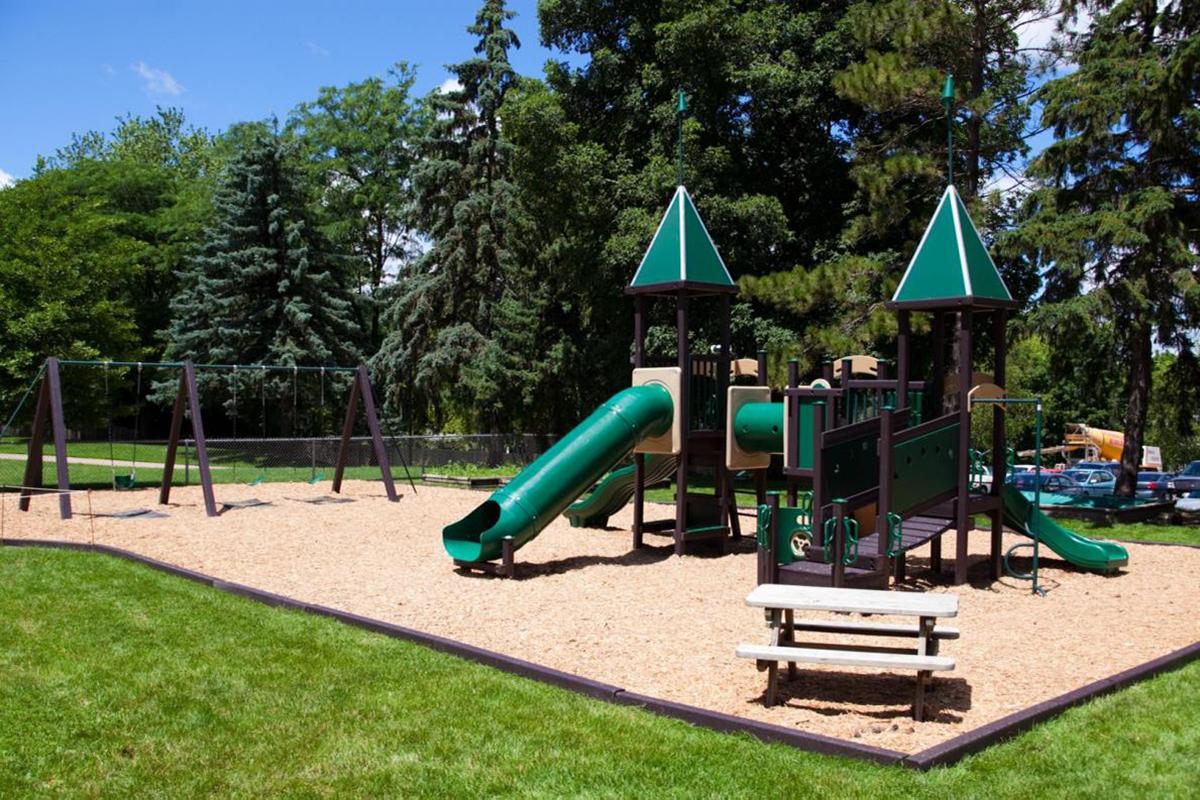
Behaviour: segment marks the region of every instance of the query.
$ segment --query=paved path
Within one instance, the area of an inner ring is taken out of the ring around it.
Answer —
[[[162,469],[165,464],[158,462],[130,461],[124,460],[111,461],[103,458],[75,457],[68,456],[68,464],[79,464],[84,465],[128,467],[154,469]],[[0,460],[25,461],[27,455],[12,453],[0,453]],[[54,462],[54,454],[43,454],[43,462]],[[230,469],[228,466],[211,465],[210,470]],[[177,461],[176,468],[183,467],[182,462]]]

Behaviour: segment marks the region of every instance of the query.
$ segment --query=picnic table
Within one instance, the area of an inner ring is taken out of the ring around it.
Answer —
[[[770,632],[770,639],[767,645],[742,644],[737,649],[737,657],[754,659],[759,669],[768,671],[768,683],[765,701],[769,707],[777,701],[779,663],[788,663],[788,678],[797,677],[796,663],[809,663],[895,670],[914,670],[917,676],[912,715],[919,721],[923,720],[925,692],[933,672],[954,670],[954,659],[938,655],[939,642],[959,637],[958,629],[937,625],[938,619],[955,617],[958,612],[958,596],[952,594],[761,584],[746,597],[746,605],[764,609]],[[883,639],[889,641],[903,640],[902,646],[870,645],[848,642],[797,643],[796,631]],[[916,623],[881,622],[857,619],[795,619],[795,611],[822,612],[916,618]]]

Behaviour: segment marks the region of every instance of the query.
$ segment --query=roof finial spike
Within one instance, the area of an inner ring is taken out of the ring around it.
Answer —
[[[677,105],[676,109],[677,119],[677,185],[682,186],[684,183],[684,153],[683,130],[683,116],[687,109],[687,99],[682,87],[679,87],[677,94]]]
[[[953,173],[953,109],[955,97],[955,87],[952,73],[947,73],[941,95],[941,99],[946,111],[947,137],[947,185],[952,187],[954,182]]]

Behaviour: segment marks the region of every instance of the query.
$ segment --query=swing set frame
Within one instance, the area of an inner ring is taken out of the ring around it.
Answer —
[[[395,487],[367,367],[362,364],[355,367],[333,366],[198,364],[191,362],[136,362],[85,360],[64,360],[49,356],[34,381],[37,397],[18,506],[21,511],[28,511],[32,494],[58,493],[60,519],[70,519],[73,515],[69,485],[69,462],[67,452],[67,431],[64,418],[60,371],[63,366],[160,368],[180,369],[180,378],[174,404],[158,502],[161,506],[169,503],[172,479],[186,411],[190,420],[205,508],[208,516],[217,517],[221,511],[215,497],[196,375],[199,370],[227,371],[260,370],[264,372],[340,372],[354,375],[347,404],[332,486],[332,492],[340,493],[360,401],[363,408],[375,456],[388,501],[396,502],[400,499]],[[56,489],[47,490],[42,479],[46,425],[50,428],[55,454]]]

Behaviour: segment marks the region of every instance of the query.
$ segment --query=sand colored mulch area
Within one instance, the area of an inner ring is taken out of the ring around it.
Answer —
[[[923,724],[909,719],[913,675],[832,668],[803,670],[797,683],[783,685],[783,706],[762,707],[765,676],[733,653],[738,643],[767,641],[762,612],[743,605],[756,571],[751,537],[737,554],[675,558],[666,539],[647,538],[654,546],[631,553],[628,508],[605,531],[576,529],[560,518],[517,554],[522,571],[516,581],[458,574],[441,547],[440,530],[486,498],[483,492],[422,486],[390,505],[375,482],[352,482],[345,489],[353,504],[315,506],[294,501],[327,490],[307,485],[217,486],[217,500],[256,497],[272,501],[271,506],[229,511],[217,519],[205,517],[198,487],[175,489],[167,519],[94,519],[95,540],[232,581],[428,631],[661,698],[904,752],[915,752],[1033,704],[1200,641],[1200,549],[1129,544],[1130,565],[1110,578],[1078,571],[1049,556],[1041,562],[1048,597],[1031,597],[1027,583],[1009,579],[986,585],[986,533],[972,534],[974,586],[914,584],[909,590],[953,591],[960,595],[960,640],[946,643],[941,652],[957,659],[957,670],[936,676]],[[81,514],[71,521],[59,521],[54,497],[34,498],[32,513],[17,515],[14,495],[4,495],[4,537],[90,540],[93,521]],[[154,491],[92,493],[96,511],[156,506]],[[928,580],[919,551],[909,573]],[[670,515],[670,508],[650,506],[647,519]],[[76,511],[86,511],[86,496],[75,495]]]

